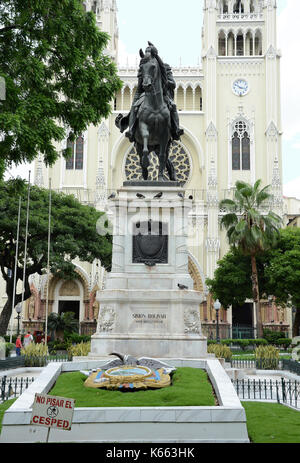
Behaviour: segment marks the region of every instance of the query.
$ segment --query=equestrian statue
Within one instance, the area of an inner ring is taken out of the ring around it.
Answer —
[[[176,106],[174,102],[174,91],[176,84],[170,66],[162,61],[158,54],[158,51],[152,43],[148,42],[148,46],[144,52],[140,49],[140,55],[141,59],[138,74],[138,85],[129,115],[124,116],[120,113],[117,117],[115,123],[122,133],[127,129],[129,129],[125,134],[130,142],[134,142],[136,150],[139,156],[144,181],[148,179],[149,156],[151,152],[155,152],[159,160],[158,182],[164,181],[164,173],[166,168],[171,181],[176,181],[176,173],[173,165],[169,158],[169,152],[172,141],[180,139],[184,132],[179,126],[179,118]]]

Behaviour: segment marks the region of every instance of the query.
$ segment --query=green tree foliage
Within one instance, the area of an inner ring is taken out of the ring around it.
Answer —
[[[297,310],[293,330],[294,337],[299,334],[300,324],[300,228],[287,228],[280,230],[276,245],[272,249],[261,254],[257,258],[257,265],[260,294],[266,298],[270,295],[275,297],[277,305],[293,305]],[[246,299],[252,297],[251,267],[250,256],[245,256],[233,247],[219,262],[213,278],[206,281],[209,289],[215,299],[219,299],[223,306],[227,308],[233,305],[242,305]],[[274,336],[279,334],[272,332]]]
[[[270,263],[266,268],[266,276],[269,281],[270,293],[274,295],[276,298],[277,303],[285,304],[290,303],[297,308],[296,316],[293,330],[296,337],[299,333],[300,325],[300,228],[287,228],[281,231],[278,245],[270,252]]]
[[[231,306],[242,306],[246,299],[252,299],[251,262],[250,256],[246,256],[233,247],[218,263],[218,267],[215,271],[213,279],[207,279],[206,282],[210,292],[216,301],[218,298],[225,310]],[[259,284],[262,294],[265,290],[266,284],[264,272],[264,267],[266,264],[266,254],[265,254],[257,258]]]
[[[51,236],[50,259],[50,269],[51,273],[65,279],[76,277],[73,261],[77,259],[81,261],[91,263],[97,258],[101,260],[103,266],[109,269],[111,262],[112,240],[110,235],[101,236],[97,233],[96,226],[98,219],[104,214],[92,207],[83,205],[72,196],[52,192]],[[11,181],[7,182],[0,182],[0,263],[1,273],[6,285],[7,301],[0,315],[0,335],[5,335],[12,310],[14,273],[19,199],[19,193],[22,198],[20,234],[17,271],[16,276],[17,282],[23,280],[27,200],[27,186],[19,181]],[[49,191],[32,186],[30,192],[30,203],[25,284],[24,300],[31,296],[28,280],[29,275],[36,273],[40,274],[44,273],[47,267],[48,233]],[[22,300],[22,292],[15,295],[15,305]]]
[[[0,144],[0,172],[13,163],[31,162],[41,152],[47,165],[53,164],[59,156],[55,143],[62,141],[66,136],[66,127],[71,128],[71,138],[75,139],[91,124],[97,125],[103,117],[107,117],[111,110],[111,102],[115,94],[121,87],[121,82],[117,75],[117,67],[104,52],[110,36],[98,29],[94,13],[84,11],[82,0],[0,0],[0,77],[4,78],[6,89],[6,99],[0,102],[0,127],[1,131]],[[71,154],[68,148],[63,154],[67,157]]]
[[[79,322],[74,317],[74,312],[67,312],[60,314],[55,313],[51,313],[48,317],[47,325],[49,330],[52,332],[52,335],[56,335],[56,339],[64,340],[64,332],[70,334],[74,332],[78,332]]]
[[[274,246],[279,233],[278,229],[282,220],[277,215],[272,212],[266,214],[262,213],[261,209],[265,202],[271,199],[268,186],[260,190],[262,180],[258,180],[253,186],[245,182],[240,181],[236,182],[234,200],[227,199],[220,202],[220,208],[225,209],[227,213],[223,217],[221,223],[226,229],[229,244],[240,251],[243,255],[250,256],[251,261],[252,296],[255,303],[258,331],[258,337],[262,337],[262,326],[261,321],[259,288],[257,266],[257,256]]]

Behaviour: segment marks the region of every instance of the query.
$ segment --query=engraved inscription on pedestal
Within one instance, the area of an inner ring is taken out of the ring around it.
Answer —
[[[168,242],[167,225],[160,222],[155,222],[149,221],[147,222],[141,222],[136,225],[133,236],[133,255],[132,259],[133,263],[143,263],[149,266],[153,266],[157,264],[168,264]]]
[[[164,332],[168,329],[169,319],[168,314],[164,311],[160,310],[156,310],[152,308],[142,307],[144,308],[133,308],[130,317],[131,317],[130,330],[132,332],[146,333],[149,332]]]

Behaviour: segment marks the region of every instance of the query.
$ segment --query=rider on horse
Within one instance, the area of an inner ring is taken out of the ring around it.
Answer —
[[[171,117],[171,135],[173,140],[180,140],[180,138],[184,132],[179,126],[179,118],[176,106],[174,102],[174,89],[177,87],[172,73],[171,67],[167,64],[163,63],[158,54],[158,50],[149,42],[149,46],[146,48],[145,55],[140,50],[141,60],[138,75],[138,85],[130,112],[125,118],[121,113],[116,119],[116,125],[122,133],[129,127],[128,132],[124,133],[131,143],[135,141],[135,134],[138,112],[145,99],[145,95],[142,83],[142,78],[141,65],[147,60],[151,58],[156,58],[161,68],[164,84],[164,99],[169,109]]]

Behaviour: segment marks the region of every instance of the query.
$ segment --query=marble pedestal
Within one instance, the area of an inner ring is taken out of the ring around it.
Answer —
[[[178,186],[164,186],[148,181],[147,186],[138,184],[127,185],[120,189],[116,197],[110,203],[114,224],[112,272],[108,275],[105,290],[97,292],[97,300],[100,304],[100,308],[96,334],[92,336],[90,357],[106,356],[113,352],[120,352],[136,356],[198,358],[205,357],[207,353],[207,342],[201,331],[199,306],[202,300],[202,294],[193,290],[193,282],[188,271],[187,229],[188,225],[188,216],[193,203],[180,197],[185,192]]]

